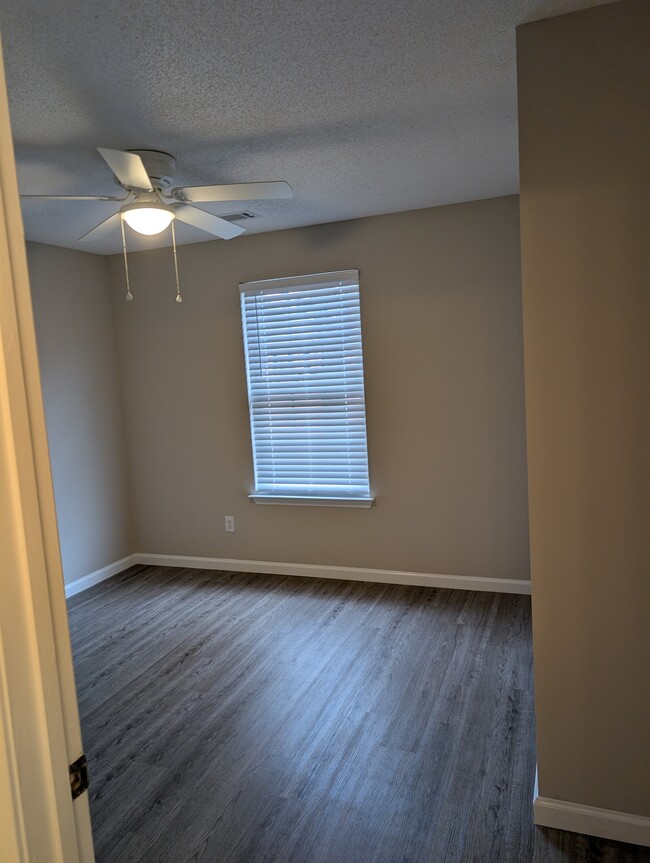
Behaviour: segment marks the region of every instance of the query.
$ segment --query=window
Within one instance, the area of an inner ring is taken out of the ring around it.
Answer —
[[[257,503],[314,503],[322,505],[371,506],[372,500],[369,490],[358,270],[345,271],[244,283],[240,287],[256,489],[252,497]]]

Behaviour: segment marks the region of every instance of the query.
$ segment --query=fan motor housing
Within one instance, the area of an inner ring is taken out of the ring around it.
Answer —
[[[171,155],[162,151],[158,151],[135,149],[127,151],[141,157],[147,172],[155,187],[160,190],[166,190],[170,188],[174,182],[176,166],[176,159]]]

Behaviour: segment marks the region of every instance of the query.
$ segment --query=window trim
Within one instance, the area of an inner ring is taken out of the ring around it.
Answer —
[[[360,288],[360,270],[355,268],[295,276],[256,280],[239,283],[240,298],[245,294],[257,291],[264,292],[276,289],[301,291],[311,286],[321,286],[331,280],[332,285],[344,283],[353,284]],[[304,495],[258,492],[256,483],[255,489],[247,496],[253,503],[261,505],[278,505],[359,508],[369,509],[375,504],[375,498],[370,490],[368,495]],[[246,381],[250,415],[250,386],[248,352],[246,331],[242,320],[242,335],[244,348]],[[252,415],[249,416],[249,424],[251,437],[253,468],[255,483],[257,472],[255,458],[255,447]],[[364,429],[366,440],[366,457],[368,461],[367,426],[367,415],[365,411],[365,372],[364,375]]]
[[[293,496],[271,495],[256,493],[252,493],[247,496],[256,504],[269,505],[288,505],[351,508],[363,508],[367,509],[372,507],[375,501],[375,497],[341,497]]]

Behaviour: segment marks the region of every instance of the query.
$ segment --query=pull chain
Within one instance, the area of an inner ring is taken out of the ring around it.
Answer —
[[[171,228],[173,245],[173,251],[175,272],[176,282],[176,303],[182,303],[182,297],[180,292],[179,275],[178,271],[177,254],[175,231],[174,221],[172,220],[171,224]]]
[[[127,289],[126,298],[127,301],[131,301],[133,298],[130,288],[129,272],[128,268],[127,251],[126,246],[124,225],[124,221],[121,217],[120,220],[122,237],[123,253],[125,270],[126,284]]]

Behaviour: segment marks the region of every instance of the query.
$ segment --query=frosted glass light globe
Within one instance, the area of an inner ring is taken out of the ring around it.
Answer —
[[[163,204],[135,203],[122,208],[121,213],[122,217],[131,228],[142,235],[155,235],[166,229],[174,218],[173,209]]]

